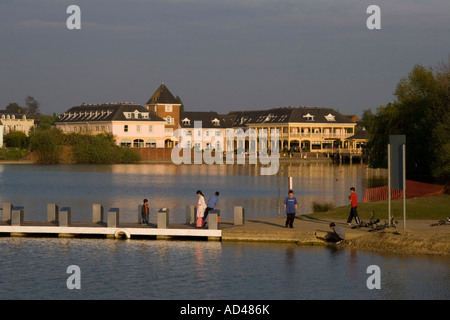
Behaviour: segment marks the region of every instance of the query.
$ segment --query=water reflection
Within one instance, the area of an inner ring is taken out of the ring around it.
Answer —
[[[365,188],[385,184],[386,178],[386,171],[370,169],[363,165],[336,165],[329,163],[281,163],[278,175],[261,177],[259,165],[184,165],[162,164],[112,165],[64,165],[50,166],[28,165],[0,165],[0,201],[24,206],[26,220],[45,220],[47,203],[56,203],[59,207],[68,206],[72,208],[73,221],[85,221],[91,218],[92,204],[101,203],[107,211],[112,207],[120,207],[122,222],[135,222],[138,218],[138,206],[145,197],[150,201],[150,222],[156,223],[156,212],[164,206],[171,210],[170,221],[177,223],[185,222],[185,206],[197,203],[195,191],[201,189],[207,198],[216,191],[220,192],[220,207],[222,220],[233,219],[233,207],[239,205],[245,208],[246,219],[254,218],[277,217],[281,209],[281,202],[288,192],[287,177],[292,176],[295,194],[300,203],[300,214],[310,213],[313,201],[331,202],[338,206],[348,204],[348,189],[354,185],[361,199]]]

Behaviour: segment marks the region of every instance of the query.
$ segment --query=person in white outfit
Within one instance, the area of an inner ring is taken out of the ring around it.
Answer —
[[[196,206],[195,207],[197,210],[197,227],[202,227],[203,225],[203,220],[204,212],[206,208],[206,204],[205,201],[204,196],[200,190],[198,190],[196,194],[197,194],[198,198],[198,202]]]

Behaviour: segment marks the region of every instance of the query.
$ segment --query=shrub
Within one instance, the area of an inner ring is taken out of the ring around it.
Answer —
[[[38,162],[45,164],[53,164],[59,162],[59,157],[62,151],[63,134],[62,131],[56,128],[45,129],[41,128],[36,128],[30,131],[30,147],[32,151],[36,151],[39,158]]]
[[[12,131],[4,136],[4,142],[8,148],[14,148],[27,149],[29,145],[29,138],[24,132],[18,131]]]
[[[326,212],[334,209],[336,207],[331,203],[322,203],[316,202],[314,201],[312,205],[313,212]]]

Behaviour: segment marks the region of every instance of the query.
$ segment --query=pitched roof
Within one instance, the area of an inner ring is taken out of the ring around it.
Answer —
[[[354,135],[346,139],[349,140],[367,140],[369,139],[369,135],[367,131],[364,129],[358,132]]]
[[[173,95],[165,85],[163,82],[160,86],[151,97],[147,102],[146,105],[163,104],[180,104],[180,103]]]
[[[150,111],[146,108],[144,106],[128,102],[123,102],[121,103],[88,104],[83,104],[79,106],[75,106],[69,109],[58,117],[56,123],[61,122],[88,122],[93,121],[97,122],[102,121],[108,122],[113,121],[166,121],[158,116],[152,111]]]
[[[282,107],[280,108],[274,108],[266,110],[242,111],[238,111],[230,112],[229,114],[234,116],[233,127],[241,127],[250,124],[279,123],[327,123],[344,123],[349,124],[353,123],[349,118],[330,108],[306,107]]]
[[[211,111],[209,112],[203,112],[188,111],[184,112],[180,112],[180,126],[183,128],[194,128],[194,121],[202,121],[202,128],[231,128],[232,122],[232,118],[228,115],[221,115],[216,112]]]

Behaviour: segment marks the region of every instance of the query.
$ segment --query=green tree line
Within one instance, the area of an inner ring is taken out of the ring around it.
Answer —
[[[52,164],[59,162],[63,151],[63,146],[71,146],[76,163],[87,163],[107,164],[116,163],[132,163],[140,161],[140,155],[133,150],[119,147],[115,144],[114,135],[107,133],[93,135],[78,133],[64,134],[61,130],[54,127],[39,126],[30,130],[29,139],[29,146],[31,151],[35,151],[38,155],[39,163]]]
[[[400,80],[394,92],[396,100],[386,105],[378,107],[375,114],[370,110],[364,110],[362,118],[362,123],[369,133],[368,151],[370,167],[387,167],[387,150],[389,135],[402,134],[406,135],[406,170],[408,174],[427,176],[446,182],[450,181],[450,55],[448,63],[443,63],[434,68],[416,65],[407,76]]]

